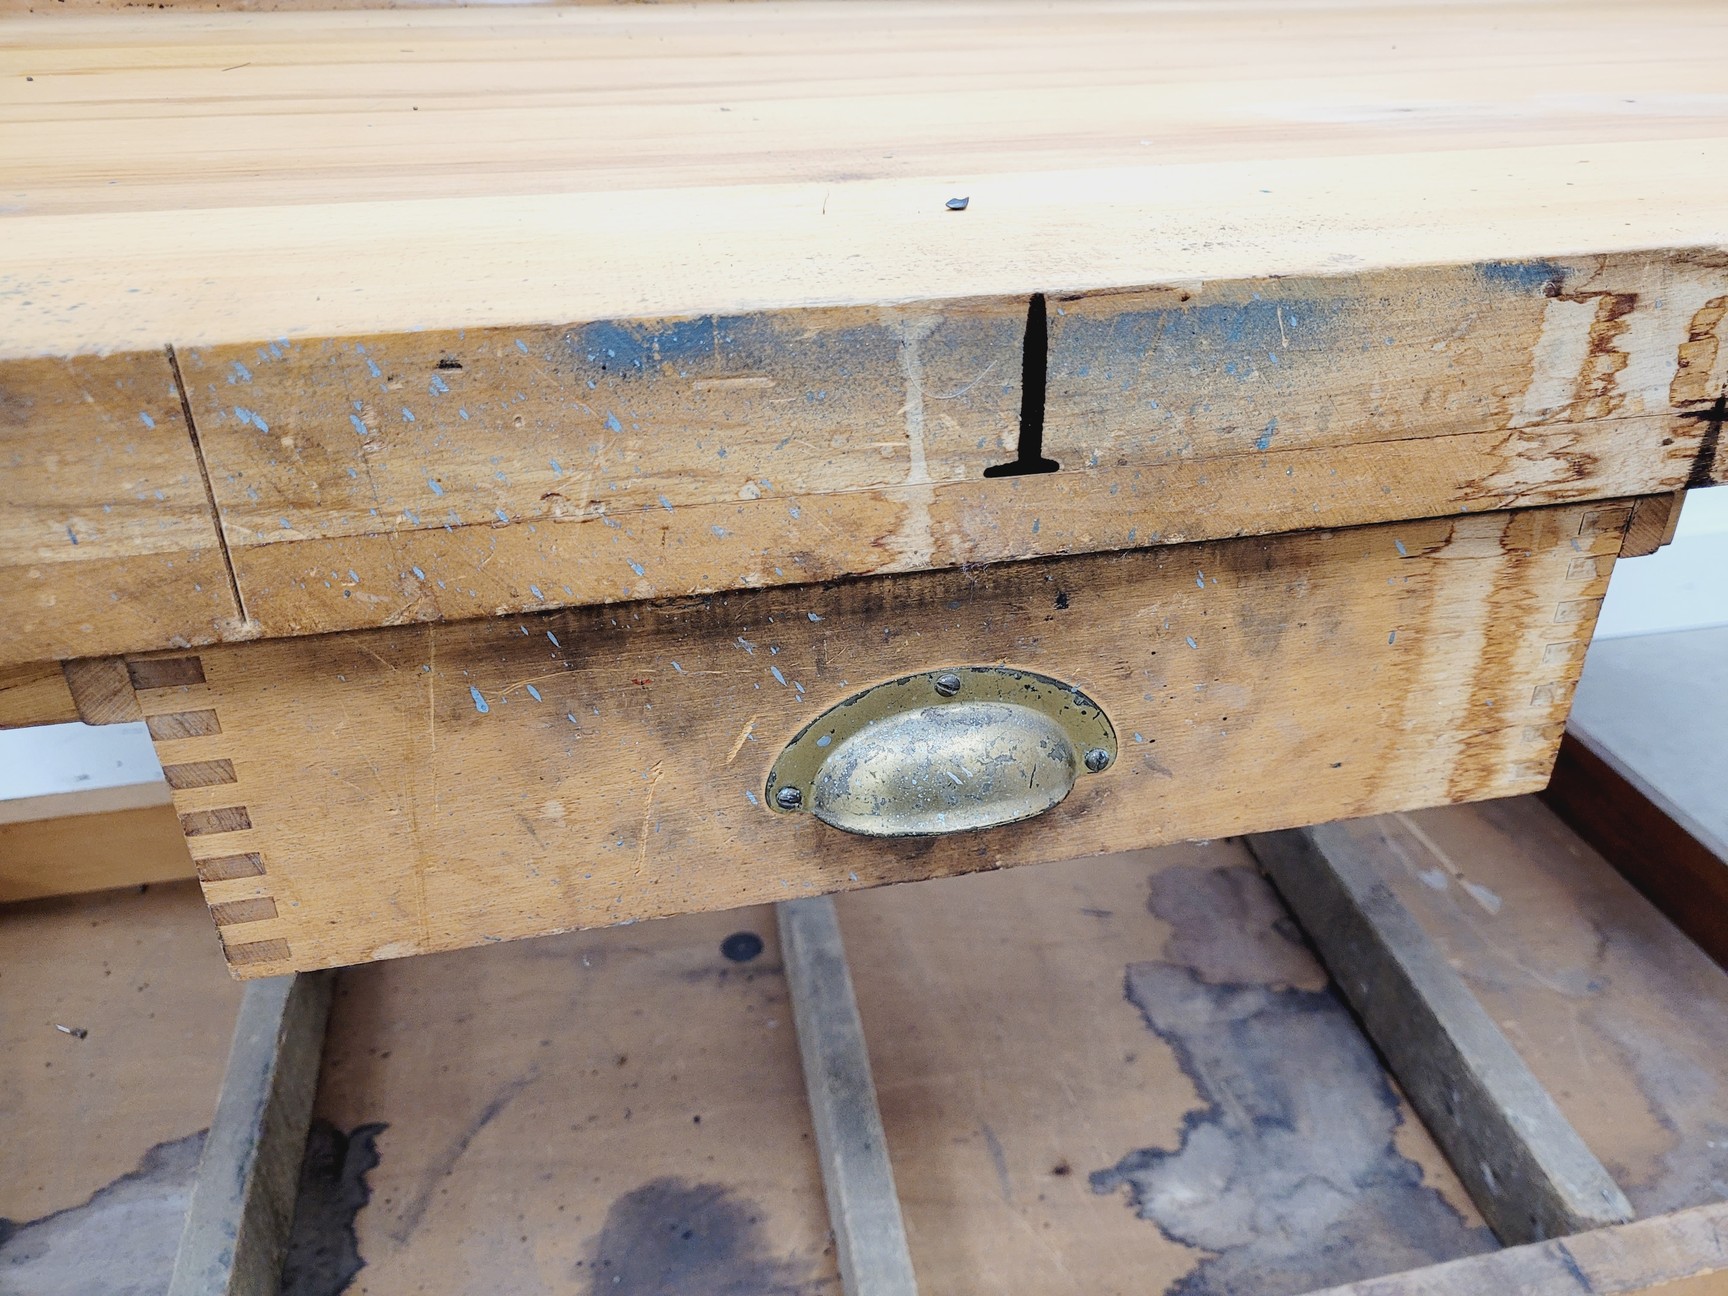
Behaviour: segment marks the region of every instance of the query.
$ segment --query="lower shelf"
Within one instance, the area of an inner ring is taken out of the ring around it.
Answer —
[[[1493,1291],[1630,1293],[1704,1274],[1661,1295],[1709,1291],[1728,1266],[1715,1209],[1728,1176],[1728,977],[1530,797],[1383,818],[1388,884],[1465,981],[1629,1199],[1640,1222],[1583,1234],[1556,1248],[1500,1248],[1242,846],[1227,840],[863,892],[837,900],[916,1272],[930,1293],[1170,1292],[1188,1296],[1289,1296],[1398,1273],[1375,1296]],[[772,909],[757,907],[355,968],[340,975],[331,1018],[288,1288],[291,1292],[838,1293],[840,1289]],[[145,1096],[120,1048],[42,1091],[41,1055],[16,1044],[0,1054],[0,1079],[30,1117],[52,1110],[106,1150],[85,1173],[52,1163],[45,1147],[0,1175],[0,1211],[17,1222],[0,1251],[0,1275],[37,1261],[39,1240],[113,1203],[117,1184],[171,1183],[114,1176],[161,1155],[135,1115]],[[37,975],[5,1026],[67,1052],[113,1032],[149,1057],[196,1033],[212,1056],[182,1062],[187,1077],[219,1069],[235,998],[212,947],[184,944],[183,989],[140,1022],[94,971]],[[8,985],[17,948],[48,964],[86,960],[95,905],[112,937],[133,905],[145,932],[172,902],[198,918],[191,888],[0,909]],[[74,1017],[92,1030],[81,1042],[37,1023]],[[175,1137],[198,1133],[182,1096]],[[119,1089],[132,1114],[101,1101]]]

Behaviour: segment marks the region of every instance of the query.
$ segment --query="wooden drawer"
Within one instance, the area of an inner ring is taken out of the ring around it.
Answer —
[[[266,975],[892,882],[1533,790],[1545,784],[1599,603],[1634,508],[1601,502],[796,587],[320,636],[132,658],[127,664],[232,965],[241,976]],[[767,769],[802,725],[865,685],[920,669],[994,662],[1029,668],[1077,685],[1104,706],[1120,737],[1121,757],[1040,818],[982,832],[898,840],[859,838],[762,805]]]

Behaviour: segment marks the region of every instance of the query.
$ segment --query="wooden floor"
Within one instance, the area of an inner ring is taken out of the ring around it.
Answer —
[[[948,1293],[1295,1293],[1495,1246],[1239,845],[1218,842],[863,892],[838,900],[916,1265],[926,1291]],[[838,1293],[771,909],[755,908],[372,965],[339,982],[287,1289],[291,1293]],[[1387,820],[1392,842],[1426,845],[1395,885],[1644,1216],[1728,1195],[1728,978],[1531,798]],[[157,1255],[163,1283],[185,1185],[169,1166],[208,1121],[236,999],[190,886],[2,909],[6,1022],[0,1077],[7,1127],[34,1132],[0,1151],[0,1209],[15,1225],[0,1243],[0,1289],[75,1291],[79,1268],[125,1248],[142,1294]],[[126,1226],[155,1248],[92,1244]]]

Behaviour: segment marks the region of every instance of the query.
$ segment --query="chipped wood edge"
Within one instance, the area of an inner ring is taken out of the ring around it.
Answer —
[[[1379,875],[1370,853],[1335,824],[1249,836],[1247,845],[1280,891],[1496,1235],[1507,1246],[1565,1236],[1633,1218],[1632,1206],[1480,1004]]]
[[[1369,1279],[1313,1292],[1308,1296],[1485,1296],[1516,1292],[1520,1296],[1708,1296],[1728,1290],[1728,1203],[1713,1203],[1578,1235],[1472,1256],[1404,1273]]]
[[[1620,557],[1625,558],[1646,556],[1671,543],[1676,533],[1686,493],[1683,489],[1671,494],[1642,497],[1636,501],[1625,532]]]
[[[87,724],[98,725],[141,721],[143,717],[125,661],[120,657],[72,660],[62,664],[63,676],[76,710],[77,718]]]
[[[826,896],[779,903],[776,907],[784,963],[844,1292],[849,1296],[916,1296],[917,1289],[861,1022],[833,900]]]
[[[275,1296],[293,1215],[301,1166],[317,1082],[335,973],[297,974],[253,982],[245,989],[216,1113],[205,1141],[167,1296]]]

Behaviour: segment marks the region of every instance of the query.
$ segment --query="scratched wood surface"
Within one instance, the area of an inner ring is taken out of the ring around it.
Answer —
[[[1728,1178],[1728,1139],[1723,1138],[1721,1113],[1728,1108],[1728,1074],[1719,1060],[1728,1044],[1728,975],[1597,854],[1533,797],[1453,811],[1429,810],[1364,821],[1349,830],[1376,850],[1384,877],[1444,952],[1643,1217],[1721,1201]]]
[[[1323,973],[1280,929],[1281,912],[1237,844],[1219,841],[861,893],[838,899],[917,1271],[928,1291],[1291,1294],[1345,1281],[1341,1267],[1388,1276],[1350,1296],[1453,1296],[1514,1289],[1569,1296],[1564,1254],[1513,1248],[1425,1272],[1408,1248],[1419,1206],[1456,1211],[1453,1247],[1481,1227],[1448,1168],[1365,1047],[1360,1065],[1315,1078],[1308,1060],[1331,1056]],[[672,1264],[684,1290],[835,1291],[785,997],[770,912],[754,908],[351,970],[342,977],[319,1111],[339,1132],[373,1140],[372,1202],[355,1217],[358,1293],[449,1288],[449,1275],[554,1296],[657,1289],[645,1278]],[[1577,1239],[1581,1267],[1603,1292],[1705,1293],[1715,1287],[1657,1284],[1723,1266],[1713,1219],[1660,1213],[1719,1198],[1707,1185],[1718,1139],[1721,1039],[1714,1026],[1688,1038],[1687,1021],[1728,1004],[1728,986],[1699,979],[1697,952],[1576,841],[1485,816],[1533,809],[1521,801],[1425,812],[1420,822],[1456,843],[1467,880],[1505,888],[1503,909],[1492,918],[1452,882],[1450,897],[1541,949],[1534,967],[1457,941],[1447,951],[1489,969],[1477,989],[1512,990],[1520,1006],[1500,1013],[1589,1142],[1641,1197],[1652,1244],[1608,1230]],[[1258,1103],[1280,1092],[1301,1117],[1302,1070],[1332,1095],[1341,1122],[1376,1132],[1376,1156],[1349,1165],[1351,1138],[1280,1137],[1276,1121],[1247,1132]],[[1312,1215],[1308,1156],[1360,1195]],[[720,954],[722,940],[739,931],[762,937],[762,953],[739,964]],[[1308,1032],[1298,1068],[1277,1057],[1280,1023]],[[1606,976],[1590,971],[1595,929],[1613,933]],[[683,1248],[655,1244],[656,1230],[674,1221],[695,1234]],[[1616,1032],[1637,1021],[1650,1024],[1635,1055]],[[1541,894],[1515,889],[1514,875],[1535,868]],[[1152,1177],[1139,1200],[1118,1172]],[[1220,1164],[1245,1171],[1219,1192]]]
[[[9,190],[0,336],[7,357],[176,346],[1002,295],[1649,249],[1720,247],[1728,185],[1728,110],[1711,92],[1728,16],[1707,0],[1564,3],[1170,5],[1153,0],[1089,0],[1057,7],[867,0],[858,4],[532,8],[373,12],[78,14],[6,18],[3,168]]]
[[[1623,501],[1212,543],[801,588],[254,643],[132,661],[129,670],[232,962],[242,976],[348,963],[661,915],[1534,789],[1545,784],[1583,653],[1632,507]],[[786,742],[821,711],[873,682],[948,663],[1011,663],[1057,676],[1084,688],[1113,718],[1123,755],[1054,810],[1029,823],[955,837],[884,842],[842,835],[805,816],[781,817],[761,805],[767,770]]]
[[[194,886],[181,884],[0,906],[0,984],[7,1008],[0,1016],[0,1115],[8,1129],[0,1153],[0,1288],[10,1292],[165,1291],[205,1129],[214,1111],[240,998],[240,987],[228,978]]]
[[[1025,302],[721,317],[185,350],[180,357],[250,633],[283,635],[691,593],[1664,491],[1714,481],[1717,443],[1707,409],[1728,381],[1720,324],[1728,301],[1728,257],[1629,257],[1226,284],[1051,299],[1034,327]],[[1030,363],[1048,392],[1030,394],[1054,472],[985,481],[985,470],[1016,459]]]
[[[12,17],[5,22],[0,172],[13,196],[0,214],[0,386],[34,402],[16,481],[34,482],[19,530],[0,529],[0,563],[22,567],[0,635],[0,664],[402,623],[1663,491],[1728,476],[1714,404],[1728,388],[1725,115],[1718,100],[1671,89],[1705,82],[1728,17],[1705,3],[1494,5],[1490,43],[1457,5],[1189,10],[1148,1],[1038,7],[864,2],[859,4]],[[170,525],[130,536],[118,576],[98,536],[72,542],[111,487],[47,462],[131,424],[20,362],[78,353],[91,391],[160,365],[164,344],[183,367],[195,429],[179,428]],[[1033,425],[1057,473],[982,482]],[[217,518],[192,488],[202,453]],[[1047,327],[1028,335],[1030,301],[1047,298]]]
[[[1239,1036],[1206,1059],[1238,1081],[1248,1103],[1283,1095],[1300,1135],[1272,1141],[1233,1121],[1195,1057],[1221,1016],[1248,997],[1263,1010],[1249,1036],[1294,1029],[1314,1053],[1329,1052],[1354,1028],[1306,950],[1271,927],[1283,913],[1241,849],[1220,842],[846,896],[838,903],[921,1290],[965,1295],[1054,1290],[1157,1293],[1197,1272],[1195,1291],[1258,1262],[1284,1270],[1283,1292],[1468,1254],[1493,1245],[1445,1163],[1361,1039],[1307,1085]],[[839,1296],[773,913],[753,908],[354,969],[340,980],[317,1112],[338,1132],[373,1139],[372,1202],[355,1217],[356,1294],[496,1285],[539,1295],[728,1291]],[[1199,1185],[1217,1168],[1205,1155],[1220,1142],[1265,1170],[1181,1222],[1161,1202],[1138,1209],[1125,1183],[1092,1184],[1143,1149],[1164,1148],[1171,1185]],[[1271,1222],[1317,1204],[1321,1174],[1294,1191],[1294,1204],[1245,1220],[1245,1201],[1323,1167],[1342,1188],[1324,1225],[1291,1231]],[[1125,984],[1133,968],[1184,983],[1194,1006],[1184,1021],[1148,1020]],[[1323,1089],[1337,1118],[1372,1133],[1362,1141],[1319,1138],[1309,1097]]]
[[[210,643],[238,616],[226,563],[171,367],[163,352],[122,356],[26,361],[0,366],[0,609],[0,665],[115,653],[142,642]]]

